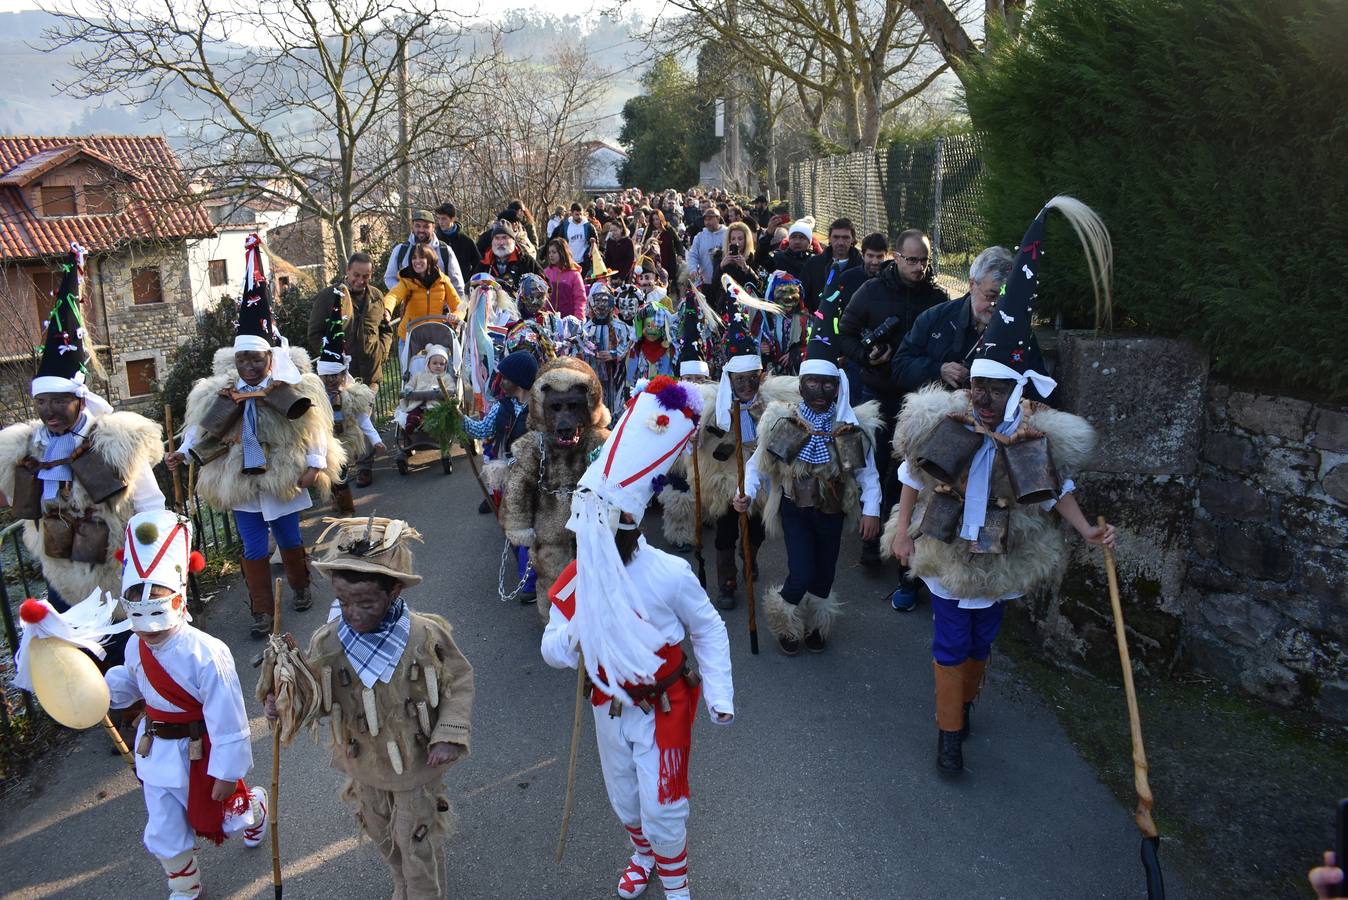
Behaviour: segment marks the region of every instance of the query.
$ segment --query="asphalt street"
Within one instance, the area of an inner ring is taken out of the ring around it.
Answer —
[[[1074,750],[1051,714],[1002,657],[995,657],[966,748],[967,772],[953,781],[936,773],[929,612],[894,613],[882,598],[894,571],[877,577],[856,566],[859,541],[845,540],[836,589],[849,605],[825,654],[786,658],[764,630],[760,656],[749,654],[744,603],[725,615],[732,642],[737,718],[729,727],[714,727],[702,711],[694,733],[689,858],[693,896],[701,900],[799,900],[905,898],[1014,898],[1024,900],[1145,897],[1131,814],[1114,799]],[[502,537],[492,517],[476,514],[480,491],[462,460],[447,477],[435,461],[401,479],[389,464],[379,466],[373,487],[356,491],[358,511],[405,517],[426,535],[416,557],[425,582],[407,594],[414,607],[443,615],[453,623],[457,642],[477,671],[472,755],[447,773],[459,821],[448,848],[451,897],[473,900],[581,900],[610,897],[630,850],[606,802],[589,722],[583,731],[569,844],[563,863],[554,863],[572,722],[575,674],[549,669],[538,655],[541,628],[533,608],[497,599]],[[30,796],[9,800],[0,823],[0,896],[7,898],[162,898],[162,871],[139,842],[145,814],[137,783],[96,728],[40,764]],[[328,751],[304,735],[281,753],[280,831],[286,898],[384,898],[392,892],[385,866],[338,797],[342,779],[328,765]],[[219,590],[200,624],[232,646],[254,720],[254,783],[270,781],[271,737],[251,691],[256,678],[242,586],[234,582]],[[201,852],[206,896],[214,900],[272,897],[269,851],[231,842]],[[331,589],[320,580],[313,610],[286,614],[286,626],[304,643],[326,616]],[[765,582],[785,571],[782,541],[769,538],[760,564]],[[324,511],[313,510],[305,522],[311,538]],[[660,544],[658,516],[651,514],[646,531]],[[1184,896],[1172,875],[1169,897]],[[663,896],[657,882],[646,896]]]

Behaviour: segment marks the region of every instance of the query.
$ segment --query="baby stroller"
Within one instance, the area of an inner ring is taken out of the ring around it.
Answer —
[[[440,345],[449,351],[448,364],[442,378],[450,398],[462,403],[462,387],[460,377],[462,360],[459,333],[447,315],[422,316],[408,323],[400,351],[403,392],[407,391],[415,376],[427,368],[427,359],[423,352],[428,345]],[[394,460],[399,474],[405,476],[409,471],[409,458],[416,451],[439,449],[443,472],[447,475],[453,471],[451,456],[436,439],[417,428],[408,429],[405,414],[400,411],[395,417],[394,445]],[[440,401],[444,399],[438,389],[426,396],[411,395],[411,399],[418,399],[429,402]]]

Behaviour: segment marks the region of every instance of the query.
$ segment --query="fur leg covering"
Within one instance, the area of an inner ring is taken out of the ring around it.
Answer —
[[[823,639],[828,640],[835,620],[841,612],[843,604],[837,597],[836,592],[832,592],[824,599],[809,593],[805,594],[800,605],[804,621],[804,632],[818,631]]]
[[[802,605],[787,604],[781,593],[781,584],[765,591],[761,599],[761,608],[765,624],[775,637],[802,640],[805,632]]]
[[[695,500],[691,490],[679,490],[667,489],[661,493],[660,500],[663,511],[663,530],[666,540],[675,545],[693,545],[695,537]]]

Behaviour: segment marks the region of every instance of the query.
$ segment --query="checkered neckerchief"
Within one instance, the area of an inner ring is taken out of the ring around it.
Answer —
[[[377,628],[369,633],[358,633],[351,629],[343,618],[338,626],[339,637],[349,659],[365,687],[373,687],[376,681],[389,683],[408,642],[410,634],[410,614],[404,601],[400,596],[391,606]]]
[[[826,464],[830,457],[829,445],[833,442],[832,429],[835,405],[831,405],[824,413],[815,413],[803,400],[798,407],[798,414],[810,427],[812,431],[828,433],[826,434],[812,434],[800,452],[798,458],[806,463],[815,464]]]

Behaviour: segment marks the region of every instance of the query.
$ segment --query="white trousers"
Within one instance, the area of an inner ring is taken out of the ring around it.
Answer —
[[[641,827],[656,853],[669,858],[681,854],[685,846],[689,801],[687,797],[666,805],[659,802],[659,780],[660,752],[655,741],[655,716],[625,705],[618,718],[609,717],[609,704],[593,707],[597,742],[606,789],[613,810],[624,826]]]
[[[171,858],[194,849],[196,842],[195,832],[187,821],[187,803],[188,791],[187,787],[177,788],[160,787],[144,784],[143,789],[148,817],[144,833],[144,844],[151,854],[161,859]]]

